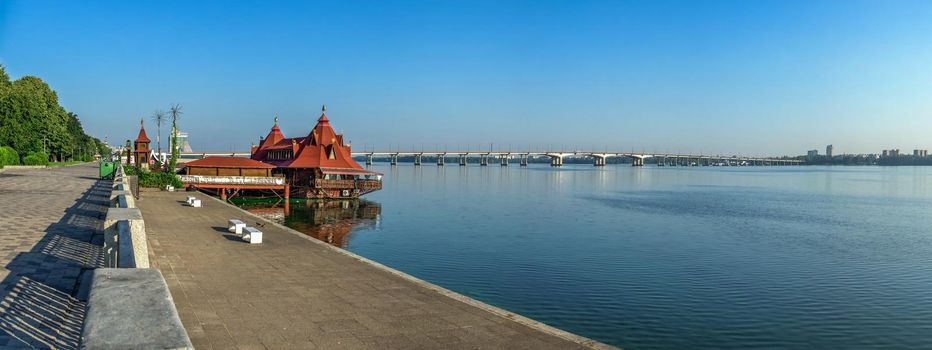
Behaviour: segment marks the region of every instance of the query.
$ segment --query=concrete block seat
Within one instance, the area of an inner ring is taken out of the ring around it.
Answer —
[[[230,219],[229,221],[228,219],[229,232],[234,233],[238,235],[242,235],[245,228],[246,228],[246,224],[242,221],[237,219]]]
[[[189,205],[193,203],[192,202],[197,198],[193,196],[188,196],[186,201]]]
[[[263,233],[257,229],[253,227],[245,227],[243,230],[243,239],[248,242],[252,244],[262,243],[262,239]]]
[[[190,204],[191,207],[201,207],[202,205],[201,200],[199,199],[195,199],[191,201]]]

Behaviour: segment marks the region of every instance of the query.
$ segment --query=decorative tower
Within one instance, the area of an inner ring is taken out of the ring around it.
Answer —
[[[140,130],[135,143],[134,159],[137,166],[141,168],[148,169],[149,167],[150,154],[151,150],[149,148],[150,140],[147,136],[144,127],[143,121],[141,118],[140,123]]]

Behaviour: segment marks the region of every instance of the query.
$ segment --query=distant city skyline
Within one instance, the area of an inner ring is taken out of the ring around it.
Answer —
[[[63,107],[79,115],[88,133],[117,145],[135,137],[141,116],[153,137],[152,112],[178,102],[185,108],[179,129],[189,133],[192,149],[208,151],[245,150],[268,132],[276,116],[288,136],[309,132],[325,103],[335,129],[344,130],[355,148],[487,146],[491,143],[516,149],[554,147],[758,155],[800,155],[832,144],[834,154],[880,154],[884,149],[932,149],[932,20],[932,1],[793,1],[489,2],[433,3],[393,2],[280,3],[275,5],[233,2],[97,2],[5,1],[0,4],[0,61],[13,79],[26,75],[39,76],[57,91]],[[163,142],[169,129],[162,127]]]

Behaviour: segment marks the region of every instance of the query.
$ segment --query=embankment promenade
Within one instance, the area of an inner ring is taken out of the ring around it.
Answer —
[[[253,348],[442,349],[584,349],[612,347],[550,327],[487,305],[422,281],[260,218],[203,194],[194,194],[204,203],[202,208],[185,207],[185,198],[192,193],[145,192],[137,204],[145,217],[152,266],[161,269],[169,286],[182,321],[195,348]],[[263,244],[252,245],[227,232],[226,222],[231,218],[239,218],[264,231]]]
[[[146,192],[134,199],[125,176],[119,170],[116,181],[98,180],[96,163],[49,169],[8,169],[0,175],[0,263],[0,347],[75,349],[139,348],[256,349],[612,349],[606,345],[580,337],[482,303],[386,267],[255,216],[203,194],[188,192]],[[238,218],[265,232],[262,244],[248,244],[225,230],[229,218]],[[184,204],[190,194],[203,200],[199,209]]]

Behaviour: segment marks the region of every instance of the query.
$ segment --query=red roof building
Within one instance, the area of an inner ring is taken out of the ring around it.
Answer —
[[[326,114],[325,105],[317,123],[306,137],[286,138],[279,128],[277,118],[268,135],[252,148],[250,158],[276,166],[278,173],[284,174],[291,184],[297,190],[311,198],[340,198],[351,197],[381,189],[381,174],[366,170],[352,159],[351,145],[344,144],[343,135],[334,131]]]
[[[134,143],[134,160],[137,166],[148,169],[150,157],[151,150],[149,148],[150,140],[147,136],[144,127],[143,121],[141,118],[140,123],[140,130],[138,136]]]

